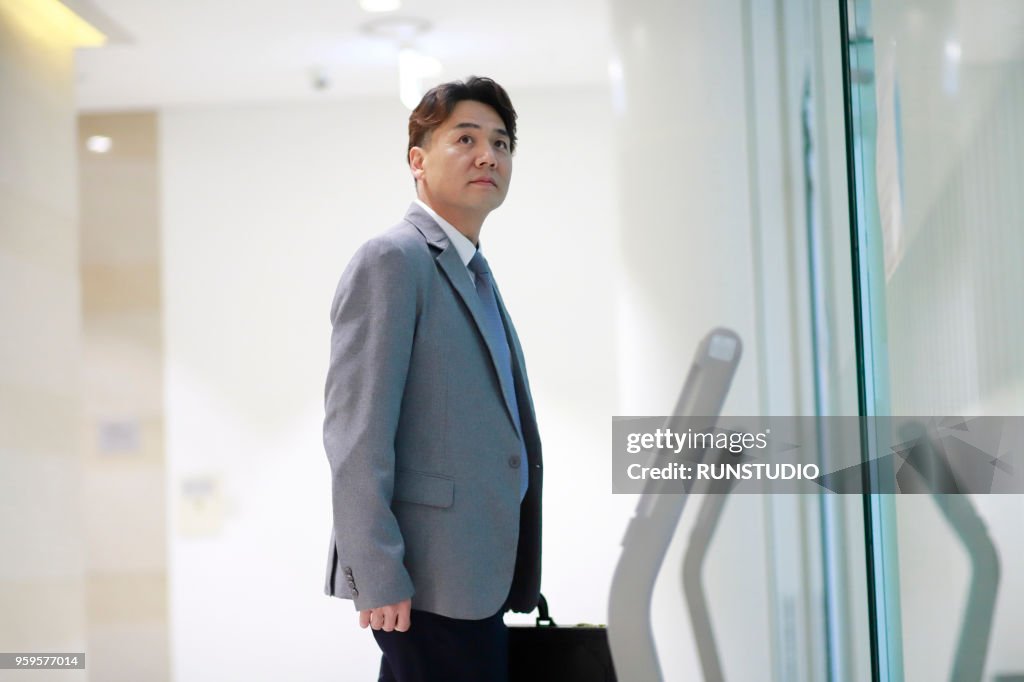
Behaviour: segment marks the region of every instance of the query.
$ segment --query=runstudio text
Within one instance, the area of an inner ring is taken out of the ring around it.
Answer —
[[[819,478],[820,471],[817,465],[813,464],[798,465],[786,463],[744,463],[712,464],[702,463],[694,465],[673,463],[660,467],[646,467],[634,462],[627,469],[627,476],[632,480],[654,479],[659,480],[689,480],[694,478],[701,480],[789,480],[797,479],[812,480]]]

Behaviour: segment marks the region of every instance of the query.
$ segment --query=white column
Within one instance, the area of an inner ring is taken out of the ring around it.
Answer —
[[[68,652],[86,650],[81,497],[80,307],[72,37],[43,18],[25,13],[31,3],[0,2],[0,289],[0,480],[0,647],[5,651]],[[28,674],[39,679],[85,680],[85,671],[40,671]]]

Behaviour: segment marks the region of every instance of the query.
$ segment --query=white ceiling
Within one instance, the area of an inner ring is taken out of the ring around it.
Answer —
[[[65,3],[106,27],[113,40],[104,47],[78,49],[76,58],[78,106],[82,111],[103,111],[197,104],[336,98],[377,95],[398,97],[397,43],[363,34],[359,27],[379,15],[363,12],[354,0],[71,0]],[[413,46],[441,61],[443,70],[437,82],[474,74],[491,76],[509,88],[604,83],[607,77],[610,32],[607,3],[590,0],[521,0],[517,3],[458,0],[406,0],[395,15],[428,20],[433,29],[415,39]],[[312,85],[312,70],[321,69],[330,87],[317,91]]]

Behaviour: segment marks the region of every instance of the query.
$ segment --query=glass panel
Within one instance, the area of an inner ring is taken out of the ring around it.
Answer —
[[[995,0],[916,2],[910,0],[858,1],[850,7],[850,69],[859,261],[857,273],[863,341],[863,407],[868,413],[904,415],[1024,414],[1024,355],[1018,350],[1024,326],[1024,201],[1020,192],[1024,173],[1024,3]],[[1019,524],[1024,515],[1024,497],[994,495],[904,496],[872,500],[871,534],[881,679],[934,680],[1024,680],[1024,650],[1018,645],[1024,625],[1024,562]]]

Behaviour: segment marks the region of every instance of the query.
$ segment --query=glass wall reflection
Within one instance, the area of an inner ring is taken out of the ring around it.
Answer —
[[[873,275],[860,281],[868,303],[864,313],[873,323],[864,354],[877,360],[864,377],[877,411],[901,415],[1008,415],[1024,413],[1024,359],[1018,344],[1024,327],[1024,270],[1019,266],[1024,249],[1024,67],[1024,4],[989,0],[982,2],[852,2],[850,53],[862,59],[850,65],[856,106],[859,88],[861,108],[855,108],[855,152],[864,163],[857,179],[858,208]],[[902,673],[905,680],[1024,680],[1024,653],[1018,644],[1024,625],[1024,554],[1021,550],[1020,518],[1024,518],[1024,497],[1003,495],[895,496],[895,513],[882,526],[899,559],[876,567],[880,588],[899,595],[879,621],[899,631],[881,634],[902,651]]]

